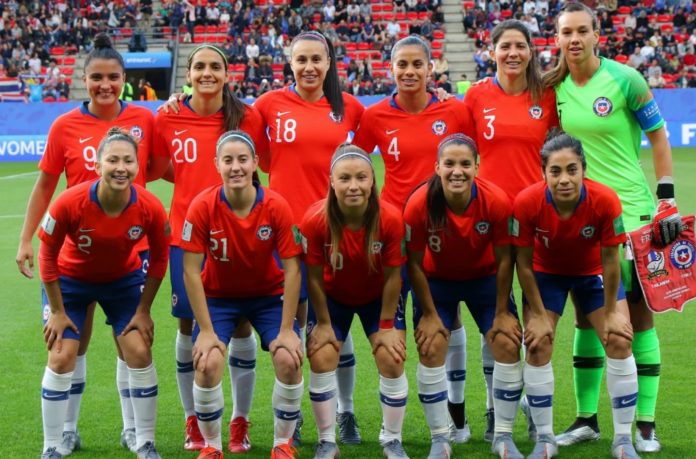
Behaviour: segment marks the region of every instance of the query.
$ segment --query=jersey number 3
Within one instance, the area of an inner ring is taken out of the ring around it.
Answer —
[[[494,126],[493,124],[497,116],[493,115],[485,115],[484,117],[487,121],[486,127],[486,131],[483,132],[483,135],[486,140],[492,140],[494,137],[495,131]]]

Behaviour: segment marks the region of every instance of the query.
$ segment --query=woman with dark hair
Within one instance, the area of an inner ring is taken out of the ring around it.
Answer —
[[[587,157],[589,177],[612,188],[620,197],[623,207],[623,218],[627,231],[632,231],[652,221],[660,234],[655,243],[666,244],[674,240],[683,226],[675,203],[671,148],[659,108],[642,75],[632,68],[608,59],[597,57],[595,52],[599,39],[598,22],[592,11],[581,3],[567,3],[557,17],[556,39],[560,52],[558,65],[544,77],[545,84],[556,91],[558,114],[563,129],[583,142]],[[636,424],[635,444],[637,452],[656,452],[662,448],[655,432],[655,414],[659,385],[661,360],[659,342],[651,311],[647,307],[631,261],[622,256],[622,279],[625,287],[634,331],[633,349],[639,373],[639,385]],[[599,339],[583,314],[577,314],[574,350],[574,369],[577,409],[577,419],[557,440],[563,446],[599,438],[599,430],[596,418],[605,353]],[[640,164],[641,132],[645,133],[651,145],[657,186],[657,208]]]
[[[619,198],[609,187],[585,178],[586,162],[582,143],[565,133],[546,142],[541,152],[541,158],[545,181],[532,185],[518,194],[513,207],[513,218],[510,225],[513,244],[516,248],[516,264],[519,281],[523,291],[525,363],[523,368],[519,357],[522,341],[518,323],[508,322],[501,329],[493,349],[496,356],[496,372],[502,376],[495,390],[502,396],[496,406],[498,418],[502,416],[504,408],[514,418],[516,403],[523,386],[537,431],[536,447],[528,458],[551,458],[559,453],[553,434],[553,406],[554,378],[551,360],[555,331],[569,294],[574,298],[575,307],[592,325],[608,355],[607,387],[611,400],[615,432],[611,455],[618,459],[633,459],[638,457],[631,441],[631,429],[635,411],[638,387],[636,365],[631,349],[633,334],[626,297],[621,281],[619,247],[626,241]],[[501,458],[522,458],[509,433],[496,430],[493,449]]]
[[[491,341],[494,337],[490,332],[496,314],[516,319],[516,310],[510,299],[512,280],[512,259],[508,229],[512,208],[509,198],[503,190],[492,184],[477,178],[478,164],[477,149],[472,139],[462,134],[454,134],[445,138],[438,146],[435,173],[426,184],[416,189],[405,204],[404,217],[407,227],[408,272],[414,294],[414,327],[420,362],[417,368],[419,395],[431,433],[432,443],[429,459],[450,457],[447,398],[443,396],[447,390],[445,361],[448,349],[448,332],[458,320],[460,300],[465,302],[478,326],[479,332]]]
[[[193,385],[194,373],[191,337],[194,317],[187,297],[183,279],[183,252],[180,245],[186,212],[193,198],[206,188],[220,183],[220,176],[215,167],[216,142],[223,132],[238,129],[248,132],[260,152],[267,146],[264,124],[256,109],[245,104],[233,95],[228,85],[228,65],[224,52],[212,45],[202,45],[192,50],[187,63],[187,79],[192,87],[192,94],[177,102],[179,114],[160,112],[156,118],[152,178],[158,178],[166,172],[175,183],[170,213],[170,222],[173,234],[170,252],[170,275],[172,286],[172,314],[179,319],[179,328],[176,340],[177,383],[186,418],[186,438],[184,447],[188,450],[201,450],[205,444],[197,426],[193,397]],[[248,323],[244,322],[238,328],[230,344],[230,369],[233,391],[234,410],[230,424],[230,438],[229,449],[235,452],[245,452],[250,448],[247,419],[251,404],[255,367],[256,343]]]
[[[121,55],[113,46],[107,34],[98,34],[94,40],[94,47],[85,60],[83,77],[89,97],[83,104],[56,119],[49,132],[45,152],[39,164],[39,175],[29,198],[16,259],[20,272],[28,278],[33,278],[34,252],[32,245],[32,238],[50,203],[62,174],[65,173],[68,188],[97,178],[95,171],[96,152],[100,141],[109,129],[115,125],[128,130],[130,135],[138,141],[138,162],[143,165],[135,179],[135,183],[144,187],[148,173],[147,166],[150,156],[153,133],[154,117],[149,109],[119,101],[119,96],[125,83],[125,65]],[[85,322],[79,337],[80,342],[63,430],[63,441],[59,449],[60,454],[67,455],[81,446],[81,440],[77,427],[81,401],[86,381],[86,354],[91,335],[94,308],[93,304],[89,306]],[[120,443],[135,453],[135,428],[132,405],[128,390],[128,369],[122,355],[119,351],[116,373],[117,386],[121,403],[123,426]],[[147,241],[141,240],[138,249],[142,256],[142,269],[147,272]],[[46,313],[48,301],[42,288],[42,308]]]
[[[65,456],[60,451],[63,431],[79,346],[79,336],[85,322],[91,314],[92,305],[98,301],[104,311],[127,366],[128,388],[133,410],[136,455],[142,459],[161,459],[154,445],[155,421],[158,381],[151,353],[154,331],[150,309],[166,271],[169,230],[164,206],[155,196],[134,183],[139,168],[137,140],[117,128],[111,128],[95,150],[94,171],[99,179],[78,184],[63,192],[50,207],[40,230],[40,272],[47,299],[46,313],[44,317],[44,337],[49,351],[48,362],[42,381],[42,408],[44,439],[42,459],[59,459]],[[145,237],[148,241],[151,257],[148,272],[144,274],[138,248]]]
[[[311,367],[310,396],[319,434],[315,459],[335,458],[339,456],[335,433],[336,413],[336,370],[339,364],[339,351],[350,329],[354,315],[358,315],[371,345],[380,376],[380,396],[383,418],[380,440],[385,458],[407,458],[400,441],[408,391],[408,381],[404,372],[404,362],[406,357],[404,308],[400,296],[401,282],[400,271],[404,260],[402,249],[404,234],[403,221],[399,211],[388,203],[380,203],[372,164],[368,155],[356,145],[344,144],[337,149],[330,162],[328,197],[308,208],[301,225],[308,276],[307,283],[312,310],[309,318],[307,352]]]

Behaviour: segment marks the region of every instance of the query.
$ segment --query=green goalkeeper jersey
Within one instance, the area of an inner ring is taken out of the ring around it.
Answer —
[[[582,141],[588,163],[587,176],[614,189],[620,197],[625,215],[644,221],[648,220],[654,212],[654,200],[639,162],[639,152],[641,140],[641,130],[648,132],[661,128],[664,123],[644,77],[634,69],[602,57],[599,69],[583,87],[578,87],[569,75],[556,87],[558,116],[563,130]]]

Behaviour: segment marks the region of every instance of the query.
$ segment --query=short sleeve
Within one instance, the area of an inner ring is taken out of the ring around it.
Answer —
[[[168,262],[169,253],[168,248],[171,238],[171,232],[164,207],[160,201],[154,195],[150,195],[151,218],[150,227],[147,235],[150,253],[150,265],[148,271],[148,276],[157,279],[162,279],[166,273]]]
[[[320,223],[323,219],[320,218],[320,214],[315,213],[317,209],[311,208],[304,217],[300,227],[301,233],[303,238],[302,241],[304,253],[304,260],[307,265],[323,265],[325,261],[324,258],[324,247],[326,228],[322,228]]]
[[[293,223],[293,219],[292,212],[288,204],[285,200],[278,196],[277,198],[272,200],[274,221],[274,228],[277,232],[276,246],[280,259],[286,259],[300,255],[302,251],[301,246],[302,241],[300,231]]]
[[[56,248],[61,247],[69,230],[70,224],[70,214],[68,204],[63,194],[50,206],[41,223],[38,233],[38,238],[44,243]]]
[[[161,157],[170,158],[169,146],[163,134],[166,123],[167,125],[166,119],[167,115],[163,113],[159,113],[156,118],[154,125],[152,144],[152,155]]]
[[[513,245],[520,247],[534,247],[534,241],[535,228],[533,220],[533,202],[529,193],[521,193],[515,200],[513,207],[513,214],[510,220],[509,229]]]
[[[404,210],[405,236],[406,248],[412,252],[424,252],[426,248],[426,241],[427,209],[421,204],[422,200],[417,197],[415,192],[407,202]]]
[[[617,195],[612,190],[607,190],[602,203],[603,214],[602,219],[602,225],[600,233],[600,242],[602,247],[608,247],[623,244],[627,239],[622,218],[622,209],[620,201]]]
[[[180,245],[183,250],[196,253],[206,253],[208,246],[210,219],[204,197],[207,193],[200,195],[194,199],[187,212],[182,231]]]
[[[502,246],[511,244],[510,225],[510,221],[512,217],[512,206],[506,194],[501,190],[497,190],[493,192],[493,199],[491,199],[490,216],[492,228],[492,243],[496,246]]]
[[[377,145],[377,139],[376,139],[372,128],[376,123],[371,122],[372,115],[372,111],[367,111],[362,117],[357,127],[352,143],[361,148],[368,153],[372,153]]]
[[[61,175],[65,169],[66,160],[65,157],[65,150],[60,138],[61,127],[62,123],[60,121],[53,123],[49,131],[45,150],[38,166],[40,170],[48,174],[55,175]]]
[[[382,266],[391,267],[401,266],[405,262],[404,243],[404,238],[405,234],[403,220],[399,214],[395,212],[386,218],[383,227],[383,232],[382,240],[383,244],[382,251]]]

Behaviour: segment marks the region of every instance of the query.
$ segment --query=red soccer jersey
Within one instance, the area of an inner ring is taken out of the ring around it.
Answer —
[[[438,144],[448,135],[471,131],[469,115],[462,103],[454,98],[440,103],[434,95],[424,111],[418,114],[410,114],[400,108],[394,95],[369,107],[365,112],[353,142],[370,153],[377,146],[381,153],[385,167],[385,180],[381,195],[381,199],[401,209],[408,196],[415,187],[433,174],[436,161]]]
[[[317,201],[326,197],[329,181],[330,160],[337,147],[349,139],[349,133],[356,130],[364,109],[361,103],[353,96],[343,93],[345,110],[342,120],[335,116],[327,99],[323,98],[314,103],[303,100],[291,86],[264,94],[255,103],[268,128],[270,157],[269,180],[269,187],[278,192],[289,201],[296,222],[300,222],[308,207]]]
[[[285,259],[300,255],[301,249],[298,230],[293,225],[291,212],[288,204],[279,194],[259,186],[256,201],[249,215],[243,219],[235,215],[225,197],[222,186],[216,185],[205,190],[196,197],[189,207],[184,225],[180,246],[184,250],[197,253],[205,253],[207,257],[202,275],[206,296],[221,298],[245,298],[283,294],[284,274],[273,254],[276,250],[280,259]]]
[[[79,184],[63,192],[51,206],[41,225],[38,236],[42,242],[56,248],[62,246],[58,259],[59,274],[87,282],[103,283],[113,281],[141,267],[141,261],[137,249],[139,241],[147,236],[150,249],[149,277],[160,279],[165,276],[168,260],[169,231],[165,209],[157,197],[138,185],[132,185],[130,203],[117,218],[105,214],[97,199],[98,180]]]
[[[302,221],[301,230],[306,243],[305,254],[306,265],[322,265],[324,269],[324,285],[326,295],[339,302],[349,305],[360,306],[381,298],[384,284],[383,267],[399,267],[405,262],[403,251],[404,227],[400,211],[387,203],[380,203],[379,232],[372,246],[375,270],[370,270],[365,251],[365,230],[353,231],[347,228],[343,230],[336,270],[331,265],[331,239],[326,220],[325,200],[321,200],[309,208]]]
[[[519,194],[514,203],[513,210],[514,219],[511,225],[514,245],[524,247],[534,246],[533,269],[540,272],[562,275],[575,276],[594,275],[602,273],[601,247],[615,246],[625,242],[626,238],[621,217],[622,209],[619,199],[615,192],[608,187],[585,178],[580,200],[572,216],[567,219],[560,219],[546,184],[542,182],[532,185]]]
[[[462,215],[457,215],[447,207],[447,229],[431,230],[428,222],[427,185],[417,189],[408,200],[404,212],[408,249],[415,252],[425,252],[423,266],[426,276],[430,278],[450,280],[465,280],[479,278],[497,273],[493,246],[501,246],[510,244],[508,226],[512,211],[512,206],[505,192],[489,182],[476,179],[472,189],[472,196],[468,206]]]
[[[479,178],[491,181],[506,191],[512,200],[522,190],[532,184],[542,180],[542,174],[540,152],[549,129],[559,125],[556,109],[555,92],[551,89],[546,90],[539,105],[533,104],[528,91],[516,97],[504,93],[496,79],[488,79],[472,86],[466,93],[464,103],[467,107],[475,129],[471,136],[476,140],[480,155]]]
[[[148,108],[122,102],[122,110],[116,119],[111,121],[102,120],[89,113],[86,103],[58,117],[51,126],[48,136],[45,152],[39,163],[39,168],[46,173],[58,176],[65,171],[68,187],[87,181],[91,181],[97,178],[94,165],[99,144],[110,128],[116,126],[125,130],[138,141],[138,152],[139,172],[134,182],[145,187],[147,167],[151,149],[154,116]]]
[[[224,118],[222,111],[209,116],[200,116],[191,109],[188,99],[180,103],[180,110],[179,114],[159,112],[155,123],[154,154],[170,158],[174,168],[175,182],[170,212],[170,222],[172,230],[172,245],[178,246],[187,209],[191,202],[202,190],[222,182],[220,175],[215,166],[216,144],[223,131]],[[262,148],[266,143],[263,123],[256,109],[250,106],[245,106],[245,112],[240,129],[248,133],[254,142]]]

